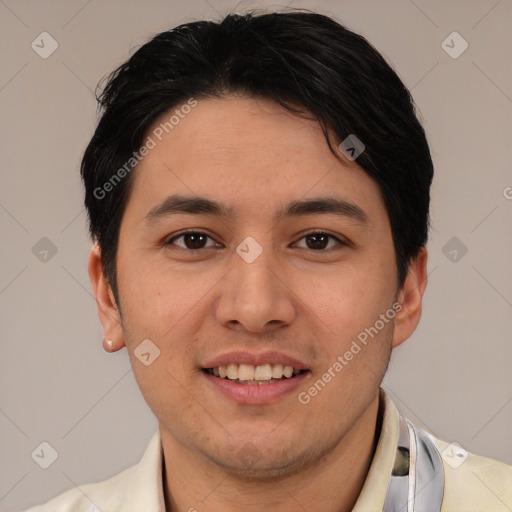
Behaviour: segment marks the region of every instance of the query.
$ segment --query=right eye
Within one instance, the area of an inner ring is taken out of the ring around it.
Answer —
[[[164,245],[167,246],[172,245],[176,245],[182,249],[196,251],[200,249],[208,248],[216,246],[216,242],[210,236],[205,233],[196,231],[187,231],[174,236],[166,241]],[[213,243],[213,245],[205,245],[209,238]],[[176,243],[176,241],[182,239],[182,243]]]

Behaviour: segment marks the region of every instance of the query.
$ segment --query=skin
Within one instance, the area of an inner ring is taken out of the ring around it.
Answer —
[[[103,273],[99,247],[95,244],[90,254],[89,271],[105,336],[104,347],[109,351],[128,349],[137,383],[159,423],[166,466],[164,482],[167,511],[207,510],[218,511],[304,510],[330,512],[351,510],[367,476],[378,435],[379,388],[392,350],[410,336],[419,322],[426,281],[426,252],[423,248],[411,264],[404,286],[397,290],[397,270],[389,220],[377,184],[354,163],[330,153],[318,123],[299,118],[267,100],[229,96],[222,99],[203,100],[139,163],[121,225],[117,261],[120,313]],[[304,362],[311,372],[298,390],[269,405],[241,405],[222,395],[206,382],[200,367],[210,358],[237,349],[259,352],[265,349],[279,350]],[[297,392],[306,391],[350,346],[353,340],[398,300],[402,309],[307,406],[298,402]],[[225,203],[234,210],[232,216],[223,218],[202,214],[174,214],[148,225],[143,218],[170,194],[200,196]],[[286,202],[333,195],[358,206],[367,216],[366,224],[350,218],[323,213],[275,220],[274,215]],[[149,337],[162,353],[151,365],[145,366],[132,354],[141,341]],[[165,242],[189,228],[207,234],[206,249],[187,249],[183,237],[166,246]],[[236,253],[236,247],[250,235],[264,250],[254,262],[248,263]],[[342,245],[330,237],[327,248],[311,249],[305,235],[311,231],[326,231],[347,243]],[[250,441],[260,458],[250,466],[237,455]],[[153,127],[169,117],[166,113]]]

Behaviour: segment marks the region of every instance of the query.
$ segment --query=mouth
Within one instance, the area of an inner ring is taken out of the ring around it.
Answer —
[[[219,366],[208,368],[203,368],[203,371],[209,375],[232,383],[241,385],[258,386],[267,385],[281,382],[291,380],[310,370],[290,366],[286,366],[278,363],[267,363],[256,366],[249,364],[241,364],[231,363],[226,366]]]
[[[207,386],[217,395],[217,393],[240,405],[268,405],[276,403],[298,392],[299,387],[305,385],[311,372],[298,361],[294,362],[286,357],[281,357],[282,362],[265,362],[273,359],[254,358],[256,364],[230,362],[225,356],[223,360],[210,363],[207,367],[202,368],[202,375],[204,375]],[[275,359],[280,359],[277,355]]]

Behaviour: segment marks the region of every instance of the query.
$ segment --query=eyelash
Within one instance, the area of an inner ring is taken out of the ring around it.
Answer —
[[[307,233],[302,236],[299,240],[301,240],[309,236],[316,235],[324,235],[336,241],[339,246],[345,246],[350,245],[344,241],[330,233],[325,231],[313,231]],[[189,234],[203,235],[212,240],[214,239],[206,233],[199,231],[185,231],[165,241],[164,244],[165,246],[172,245],[174,241],[183,237]],[[177,246],[181,249],[188,251],[194,252],[198,252],[202,250],[211,248],[213,247],[204,247],[196,249],[190,249],[186,247]],[[332,247],[321,249],[310,249],[306,247],[304,248],[316,252],[323,252],[334,249],[337,249]]]

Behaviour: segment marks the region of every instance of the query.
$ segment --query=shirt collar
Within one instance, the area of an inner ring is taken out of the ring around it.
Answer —
[[[380,392],[380,400],[383,412],[381,430],[379,439],[371,465],[362,489],[352,512],[366,512],[369,510],[382,510],[385,500],[389,480],[393,467],[395,458],[398,435],[398,426],[399,418],[398,411],[392,401],[381,387]]]
[[[161,512],[165,512],[165,505],[163,487],[163,451],[161,441],[160,431],[158,430],[152,437],[141,460],[135,468],[133,475],[133,479],[127,490],[123,505],[120,510],[125,511],[134,511],[149,510]]]

